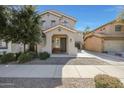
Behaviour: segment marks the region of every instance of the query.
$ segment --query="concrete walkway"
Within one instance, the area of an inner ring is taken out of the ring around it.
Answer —
[[[95,75],[100,74],[106,74],[117,77],[120,79],[124,80],[124,66],[120,66],[104,65],[80,65],[82,66],[78,65],[64,65],[66,66],[62,65],[0,65],[0,77],[16,77],[16,78],[18,77],[23,78],[21,77],[34,78],[94,78]]]

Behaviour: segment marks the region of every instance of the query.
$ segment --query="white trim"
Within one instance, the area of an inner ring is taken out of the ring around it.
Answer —
[[[42,15],[46,13],[50,13],[56,16],[60,17],[64,16],[73,20],[74,21],[76,21],[76,19],[70,16],[68,16],[60,12],[53,10],[48,10],[43,12],[39,15]]]
[[[47,30],[43,32],[46,33],[50,31],[59,27],[61,27],[70,31],[75,33],[76,32],[78,31],[74,30],[68,28],[61,25],[57,25],[57,26],[50,28]]]

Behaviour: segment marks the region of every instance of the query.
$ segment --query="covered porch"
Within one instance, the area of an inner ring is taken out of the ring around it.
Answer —
[[[68,39],[67,35],[53,35],[52,38],[52,54],[67,54],[67,43],[68,45],[67,41],[67,37]]]

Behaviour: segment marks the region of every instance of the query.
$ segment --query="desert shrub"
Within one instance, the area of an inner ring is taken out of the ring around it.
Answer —
[[[2,57],[1,55],[0,62],[3,63],[7,63],[13,61],[17,60],[16,59],[16,57],[14,53],[10,53],[6,54],[5,53]]]
[[[21,54],[18,58],[18,63],[24,63],[29,61],[32,60],[32,55],[29,53],[21,53]]]
[[[118,78],[107,75],[103,74],[98,74],[100,75],[96,75],[94,79],[95,83],[95,86],[98,88],[120,88],[124,87],[123,84],[122,82],[121,84],[121,82]]]
[[[39,58],[42,60],[44,60],[50,57],[50,54],[46,52],[43,52],[39,53]]]

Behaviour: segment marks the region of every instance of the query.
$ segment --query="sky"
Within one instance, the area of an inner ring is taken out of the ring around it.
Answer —
[[[86,27],[90,27],[90,29],[94,29],[102,25],[115,19],[119,13],[123,8],[123,6],[111,5],[40,5],[42,6],[38,6],[37,9],[38,12],[42,12],[46,10],[56,10],[62,12],[67,15],[74,17],[77,19],[77,23],[76,23],[75,27],[77,30],[84,31],[84,30]]]

